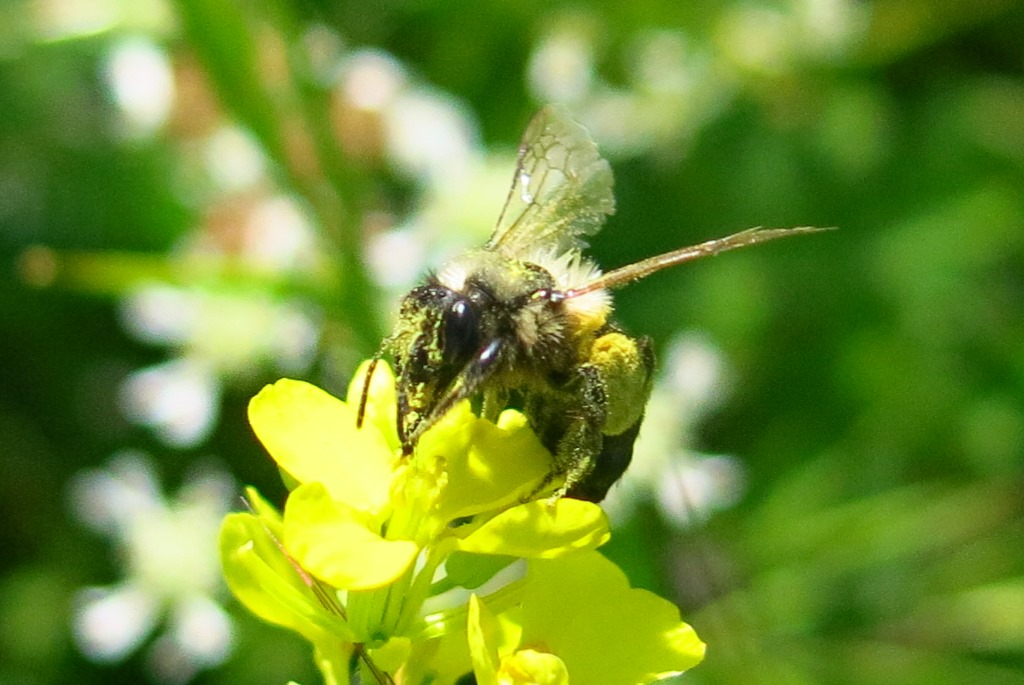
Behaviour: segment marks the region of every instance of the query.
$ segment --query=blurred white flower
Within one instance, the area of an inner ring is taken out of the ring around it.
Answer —
[[[726,389],[724,362],[718,351],[700,334],[685,334],[676,339],[670,346],[650,399],[641,431],[635,446],[632,464],[618,484],[612,488],[604,504],[611,517],[621,520],[630,516],[639,499],[652,497],[667,520],[680,527],[707,519],[713,512],[735,504],[743,489],[744,475],[741,463],[732,456],[703,454],[692,450],[693,433],[702,418],[721,401]]]
[[[186,288],[164,284],[150,284],[139,289],[122,302],[122,318],[126,329],[142,341],[178,347],[178,356],[169,361],[133,372],[123,384],[121,397],[123,411],[131,421],[152,428],[160,438],[172,446],[186,447],[201,443],[217,422],[224,378],[247,375],[260,364],[267,364],[284,373],[301,373],[312,360],[319,337],[319,325],[314,316],[295,305],[261,292],[235,292],[197,287]]]
[[[84,37],[117,32],[157,35],[173,34],[177,28],[173,6],[161,0],[133,0],[129,2],[119,2],[115,0],[34,0],[5,13],[5,20],[15,26],[14,22],[24,11],[27,15],[28,26],[40,41],[72,40]]]
[[[478,151],[478,135],[475,122],[465,109],[454,98],[422,87],[403,91],[383,110],[385,142],[388,158],[402,171],[429,184],[444,183],[461,183],[465,181]]]
[[[786,0],[771,7],[753,4],[730,5],[714,16],[710,41],[678,29],[644,28],[626,40],[612,44],[602,39],[606,18],[599,13],[579,10],[557,11],[548,19],[546,31],[531,48],[526,85],[537,102],[566,101],[599,143],[603,153],[614,159],[650,154],[679,156],[702,129],[719,116],[746,90],[769,100],[774,92],[785,98],[785,89],[764,88],[765,78],[784,77],[810,64],[837,59],[858,45],[870,24],[870,7],[852,0]],[[623,66],[615,81],[605,78],[601,66],[618,58]],[[621,55],[608,55],[608,51],[621,45]]]
[[[135,423],[151,427],[164,442],[175,447],[187,447],[197,444],[206,438],[218,418],[221,384],[210,365],[192,358],[183,357],[136,371],[129,375],[122,387],[121,396],[122,409],[128,419]]]
[[[731,91],[730,84],[723,82],[706,50],[681,31],[661,29],[640,31],[625,44],[622,58],[625,75],[624,82],[613,84],[601,77],[595,66],[607,58],[595,52],[604,44],[599,40],[601,19],[592,15],[571,13],[552,25],[547,35],[534,46],[530,59],[528,86],[536,100],[569,102],[581,122],[591,131],[604,153],[613,158],[624,158],[677,147],[689,141],[698,127],[711,118]]]
[[[215,666],[226,660],[232,645],[232,623],[215,598],[223,591],[216,544],[220,521],[230,508],[236,487],[228,474],[208,468],[188,480],[174,499],[167,501],[160,492],[150,461],[140,453],[126,452],[115,456],[106,468],[82,471],[72,479],[69,495],[73,512],[86,525],[111,539],[124,566],[125,578],[115,585],[82,589],[74,601],[73,632],[76,643],[85,656],[100,663],[121,661],[141,647],[163,621],[167,625],[148,650],[147,660],[156,679],[170,683],[187,683],[199,670]]]
[[[425,186],[464,179],[478,151],[478,129],[471,113],[452,96],[410,79],[400,61],[389,53],[377,49],[353,51],[343,62],[336,97],[344,108],[375,114],[379,118],[384,154],[396,168]]]
[[[399,60],[385,51],[377,49],[356,50],[345,58],[343,62],[339,96],[355,108],[373,111],[380,111],[390,104],[407,85],[406,72]]]
[[[313,23],[306,28],[301,38],[301,44],[310,68],[310,75],[316,83],[324,87],[329,87],[337,81],[342,65],[344,52],[346,47],[344,41],[335,29],[325,24],[319,23]]]
[[[267,162],[262,148],[249,132],[235,125],[222,125],[209,134],[201,146],[207,173],[210,179],[220,192],[228,193],[239,192],[254,188],[264,181],[267,175]]]
[[[814,56],[826,59],[834,59],[852,50],[863,38],[870,26],[872,9],[868,4],[852,0],[792,0],[793,10],[801,24],[805,50]]]
[[[471,246],[478,246],[486,240],[494,226],[506,196],[515,164],[515,156],[511,151],[476,157],[462,182],[439,182],[428,187],[416,211],[396,227],[370,236],[367,253],[369,266],[374,279],[394,297],[407,290],[430,266],[444,263],[455,254]]]
[[[535,45],[529,61],[527,77],[530,88],[540,100],[567,103],[576,102],[586,95],[592,86],[595,76],[592,33],[593,23],[587,16],[571,15],[559,22]]]
[[[150,38],[138,35],[121,38],[114,42],[108,55],[105,71],[112,97],[121,112],[125,133],[130,137],[142,137],[154,134],[164,125],[169,117],[175,98],[175,85],[170,60],[165,50]]]
[[[244,292],[198,287],[181,287],[154,283],[140,288],[122,303],[122,319],[126,328],[139,339],[148,342],[178,346],[184,355],[210,367],[211,372],[227,375],[244,373],[256,364],[265,363],[286,371],[300,369],[311,360],[318,338],[318,326],[313,316],[296,305],[262,292]]]
[[[253,206],[242,229],[239,256],[245,264],[276,273],[296,273],[316,271],[323,258],[322,246],[317,242],[316,231],[303,205],[290,195],[272,195],[261,200]]]
[[[783,8],[755,5],[738,5],[724,12],[716,27],[717,48],[719,52],[739,70],[762,76],[777,76],[791,71],[797,63],[799,44],[795,39],[798,28],[796,18]]]
[[[414,182],[420,194],[415,211],[399,223],[385,216],[384,226],[369,233],[366,253],[373,278],[394,295],[423,273],[427,265],[440,263],[454,252],[483,241],[492,228],[506,194],[515,158],[512,150],[501,156],[500,164],[493,164],[480,142],[478,126],[470,110],[452,96],[414,79],[396,57],[377,49],[354,51],[344,58],[334,98],[340,111],[361,113],[359,134],[366,136],[371,129],[376,137],[372,145],[362,143]]]
[[[427,261],[427,249],[424,228],[420,222],[414,223],[410,222],[396,228],[380,232],[370,237],[366,248],[367,264],[376,283],[388,289],[401,289],[420,276]]]

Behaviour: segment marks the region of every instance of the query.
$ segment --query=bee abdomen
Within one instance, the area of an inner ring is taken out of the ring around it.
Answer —
[[[622,477],[630,464],[636,439],[643,419],[642,415],[638,420],[625,431],[617,435],[604,435],[601,449],[594,461],[592,470],[581,480],[573,485],[566,493],[567,497],[598,503],[604,499],[612,485]]]

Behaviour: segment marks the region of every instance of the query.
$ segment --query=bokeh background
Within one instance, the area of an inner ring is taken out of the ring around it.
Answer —
[[[657,275],[618,294],[618,317],[625,328],[654,338],[663,368],[632,473],[610,500],[616,531],[606,550],[638,584],[673,598],[709,646],[707,660],[682,683],[1024,684],[1024,5],[1012,0],[748,0],[741,2],[362,2],[310,0],[7,0],[0,28],[0,683],[316,683],[307,648],[296,637],[247,617],[218,584],[213,537],[222,511],[236,506],[240,483],[280,498],[278,476],[245,423],[245,403],[262,385],[282,376],[306,378],[340,393],[356,363],[375,350],[403,290],[452,251],[484,241],[504,199],[518,137],[533,111],[547,101],[564,101],[592,132],[615,170],[618,210],[591,250],[605,268],[751,226],[837,225],[839,231],[760,246]]]

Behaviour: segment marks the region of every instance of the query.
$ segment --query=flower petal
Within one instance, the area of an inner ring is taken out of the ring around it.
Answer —
[[[286,549],[310,573],[337,588],[352,590],[376,588],[393,582],[407,570],[419,553],[418,545],[408,540],[387,540],[367,527],[365,517],[344,503],[333,500],[325,487],[319,483],[305,483],[291,493],[286,503],[284,519],[285,528],[284,541]]]
[[[678,607],[646,590],[630,588],[625,574],[613,563],[596,552],[586,552],[552,560],[535,560],[530,562],[522,604],[524,633],[522,644],[543,644],[566,663],[574,684],[621,683],[649,683],[687,670],[703,660],[705,647],[691,627],[680,620]]]
[[[79,592],[75,598],[74,636],[80,649],[90,659],[101,662],[119,661],[140,646],[154,628],[159,617],[160,604],[159,598],[140,585],[132,582],[127,582],[116,586],[89,588]]]
[[[376,426],[379,432],[384,436],[392,450],[398,450],[400,446],[397,429],[397,401],[395,377],[389,364],[381,359],[377,364],[367,395],[364,418],[366,424]],[[349,385],[346,396],[346,403],[357,411],[362,400],[366,382],[366,377],[371,361],[367,360],[360,364]]]
[[[209,597],[198,595],[184,599],[176,605],[170,617],[168,633],[173,636],[173,641],[187,658],[191,665],[204,668],[210,668],[221,664],[229,655],[232,647],[233,633],[231,622],[222,606]]]
[[[257,436],[280,467],[300,483],[322,482],[334,498],[360,511],[376,511],[387,502],[393,452],[375,426],[368,425],[356,430],[356,410],[313,385],[300,381],[283,379],[263,388],[249,403],[249,420]]]
[[[469,418],[462,424],[441,424],[423,436],[417,450],[420,455],[440,454],[445,456],[448,482],[437,516],[445,522],[513,504],[536,487],[552,468],[551,455],[541,444],[521,413],[507,410],[501,416],[497,425],[485,420]]]
[[[511,685],[569,685],[569,676],[565,663],[555,654],[527,649],[502,658],[501,662],[499,682]]]
[[[511,508],[497,515],[457,543],[459,550],[487,554],[498,554],[531,558],[555,558],[574,551],[595,548],[605,543],[610,536],[608,520],[602,509],[593,503],[563,497],[552,505],[546,501],[534,501]]]
[[[272,525],[251,514],[235,513],[225,517],[220,534],[220,550],[225,579],[232,592],[252,613],[269,622],[296,631],[314,643],[321,639],[334,640],[350,640],[355,637],[343,621],[326,610],[304,582],[299,569],[289,560],[273,538]]]

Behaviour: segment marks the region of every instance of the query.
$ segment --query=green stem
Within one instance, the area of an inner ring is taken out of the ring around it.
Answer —
[[[277,2],[275,17],[282,32],[287,36],[290,47],[288,56],[296,109],[312,142],[324,183],[305,182],[305,194],[317,213],[325,236],[336,249],[336,259],[341,285],[334,303],[353,334],[355,346],[365,357],[377,350],[383,332],[383,328],[377,308],[366,305],[376,299],[377,291],[369,276],[364,260],[362,226],[369,190],[366,174],[350,162],[340,150],[331,127],[330,104],[332,93],[303,75],[312,71],[300,47],[302,27],[294,15],[292,4]]]
[[[326,301],[345,322],[350,345],[366,356],[377,349],[383,329],[376,308],[366,304],[375,300],[375,290],[363,261],[361,228],[368,195],[365,175],[348,162],[339,150],[330,127],[330,93],[301,76],[307,70],[298,48],[288,47],[289,83],[271,90],[263,79],[255,36],[263,34],[251,9],[230,0],[178,0],[177,7],[190,40],[206,69],[224,106],[258,138],[267,153],[275,162],[282,181],[307,201],[321,230],[336,255],[339,288]],[[288,46],[301,45],[301,25],[286,2],[275,2],[272,11],[259,16],[270,21]],[[287,131],[309,136],[317,164],[297,166],[289,153]],[[310,175],[310,168],[319,170],[323,177]]]
[[[402,606],[402,612],[397,618],[395,624],[395,635],[408,635],[414,623],[420,616],[420,611],[429,594],[435,572],[442,561],[448,556],[448,551],[437,546],[427,547],[428,554],[423,568],[417,573],[414,581],[406,592]]]
[[[414,570],[412,567],[396,582],[389,586],[386,598],[381,610],[381,633],[389,637],[399,635],[398,626],[400,619],[409,600],[409,588],[414,584]]]

